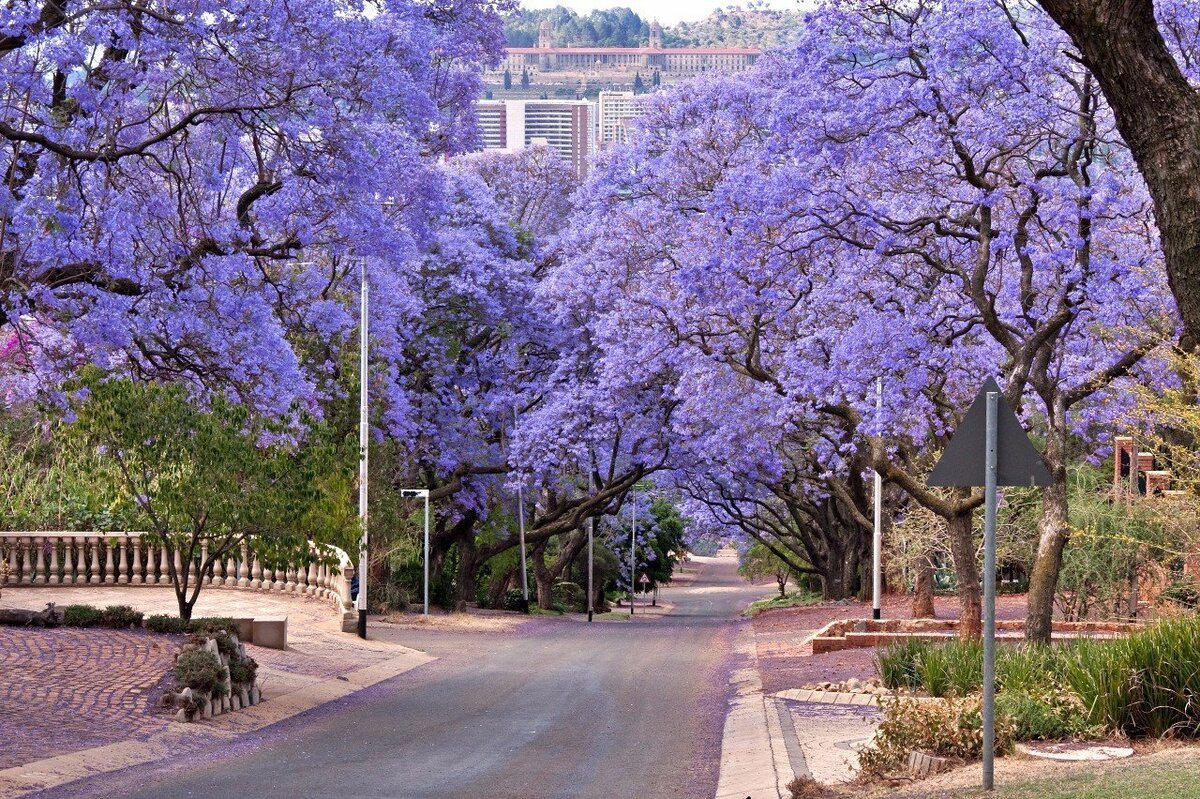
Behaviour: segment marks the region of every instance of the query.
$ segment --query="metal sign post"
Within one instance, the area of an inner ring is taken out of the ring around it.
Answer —
[[[635,557],[636,555],[636,533],[637,527],[636,504],[636,492],[633,496],[633,501],[631,505],[632,521],[630,542],[631,548],[629,563],[630,567],[630,590],[629,594],[630,604],[630,614],[632,617],[634,613],[635,597],[635,586],[634,577],[636,569]]]
[[[996,533],[997,486],[1045,486],[1051,483],[1051,477],[1039,454],[1033,446],[1012,409],[1003,398],[996,382],[989,378],[962,420],[928,481],[931,486],[954,487],[983,487],[985,492],[983,596],[983,711],[982,726],[983,764],[982,787],[990,792],[994,788],[995,696],[995,649]]]

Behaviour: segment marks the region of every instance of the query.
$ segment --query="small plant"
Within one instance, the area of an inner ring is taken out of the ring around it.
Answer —
[[[982,733],[981,700],[977,697],[931,702],[920,702],[912,698],[901,697],[883,701],[884,717],[871,744],[860,753],[860,765],[863,775],[880,777],[906,768],[909,752],[918,751],[940,757],[973,760],[982,755]],[[995,748],[998,753],[1010,750],[1013,740],[1013,729],[1005,718],[997,718]]]
[[[145,619],[144,624],[146,629],[156,633],[173,634],[182,634],[188,631],[189,623],[185,620],[175,616],[165,615],[151,615]]]
[[[190,620],[187,626],[187,631],[196,634],[211,637],[218,633],[225,633],[229,635],[236,635],[238,631],[237,625],[232,618],[224,617],[203,617]]]
[[[239,657],[230,661],[229,670],[230,676],[230,680],[233,684],[241,686],[250,686],[255,683],[257,676],[258,663],[252,658],[248,657]]]
[[[224,693],[224,669],[218,657],[205,649],[190,649],[180,654],[175,662],[174,675],[181,685],[206,695],[219,696]]]
[[[113,605],[105,608],[101,613],[100,626],[117,629],[125,629],[142,626],[143,620],[143,613],[125,605]]]
[[[810,776],[805,775],[796,777],[785,786],[790,793],[790,799],[825,799],[833,795],[827,787]]]
[[[64,625],[76,627],[92,627],[100,624],[103,614],[101,610],[89,605],[78,604],[69,605],[62,609]]]

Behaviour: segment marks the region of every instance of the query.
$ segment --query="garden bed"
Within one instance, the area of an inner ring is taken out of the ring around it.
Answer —
[[[959,636],[960,622],[956,619],[894,619],[878,620],[854,618],[832,621],[822,628],[812,640],[812,650],[815,655],[857,648],[872,648],[910,639],[929,640],[953,640]],[[1076,622],[1054,621],[1052,628],[1052,638],[1060,640],[1071,640],[1083,638],[1110,639],[1124,637],[1144,626],[1136,623],[1104,622]],[[1024,638],[1024,620],[997,620],[996,625],[997,639],[1019,641]]]

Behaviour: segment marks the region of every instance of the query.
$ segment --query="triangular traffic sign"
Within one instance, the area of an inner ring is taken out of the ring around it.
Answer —
[[[928,485],[944,487],[973,487],[985,485],[985,459],[987,412],[987,393],[994,392],[999,393],[997,412],[997,486],[1048,486],[1051,482],[1051,476],[1012,409],[1004,398],[996,381],[990,377],[974,400],[928,480]]]

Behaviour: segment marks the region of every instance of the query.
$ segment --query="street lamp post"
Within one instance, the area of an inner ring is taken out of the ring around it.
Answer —
[[[588,522],[588,573],[587,577],[588,595],[588,621],[592,623],[594,612],[594,595],[593,578],[594,556],[593,544],[594,538],[594,515],[589,515]],[[594,475],[589,475],[589,481],[590,487],[595,491],[595,479]]]
[[[873,557],[873,618],[877,620],[881,619],[882,567],[882,477],[880,471],[877,467],[874,471],[874,493],[873,500],[874,504]],[[877,379],[876,390],[876,423],[879,424],[882,418],[882,399],[883,381],[881,376]]]
[[[428,616],[430,604],[429,571],[430,525],[430,492],[426,489],[402,489],[399,494],[404,498],[424,498],[424,528],[423,551],[423,615]]]
[[[368,336],[369,332],[368,311],[369,301],[368,297],[369,285],[367,278],[366,258],[360,260],[360,443],[359,488],[359,514],[361,530],[358,565],[358,593],[356,599],[358,614],[357,635],[365,640],[367,633],[367,591],[368,569],[368,460],[369,438],[368,403]]]

